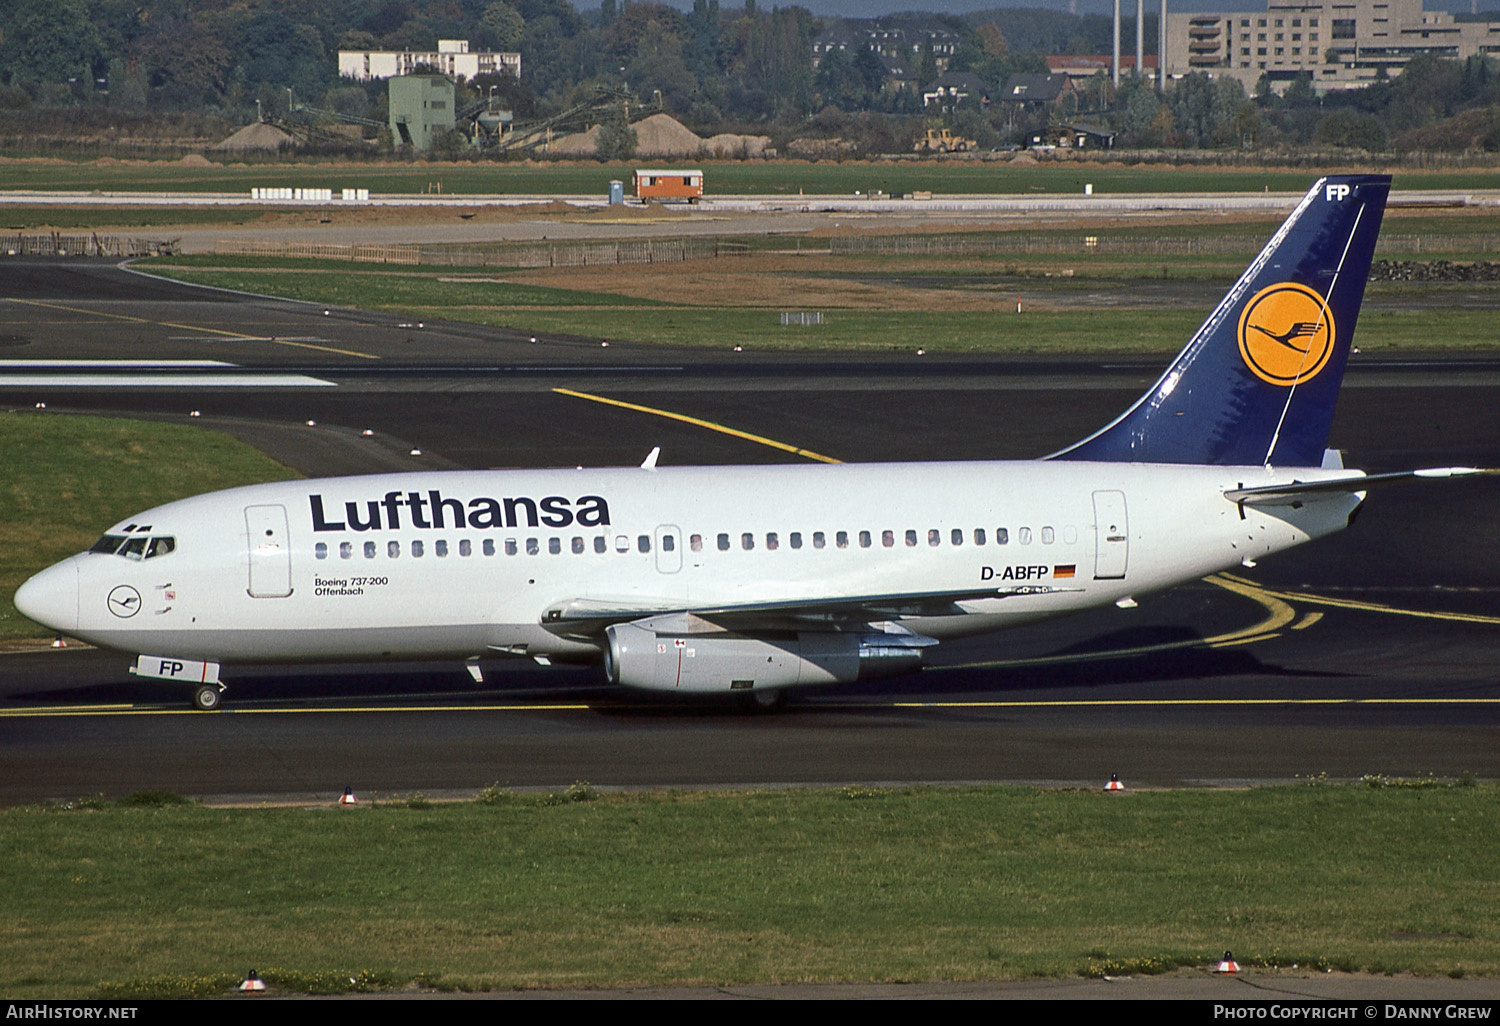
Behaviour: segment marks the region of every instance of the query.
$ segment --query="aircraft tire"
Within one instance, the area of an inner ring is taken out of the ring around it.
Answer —
[[[222,698],[221,691],[216,687],[209,685],[204,685],[197,688],[194,693],[192,703],[195,708],[202,711],[211,711],[217,709],[221,703]]]
[[[749,713],[758,715],[776,713],[784,710],[787,702],[787,694],[785,689],[779,688],[752,691],[739,697],[741,708]]]

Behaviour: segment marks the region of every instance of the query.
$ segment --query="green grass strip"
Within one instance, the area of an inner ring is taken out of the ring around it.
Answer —
[[[1082,166],[1071,160],[1035,163],[1003,161],[721,162],[688,160],[676,166],[703,168],[707,194],[799,195],[868,193],[877,189],[893,196],[925,190],[940,194],[1082,193],[1088,183],[1099,197],[1122,193],[1192,192],[1214,194],[1305,191],[1325,170],[1296,168],[1255,169],[1105,165]],[[294,164],[210,167],[129,163],[107,165],[90,162],[7,163],[5,170],[8,188],[58,190],[248,192],[255,186],[362,188],[375,192],[415,195],[440,186],[444,195],[482,194],[607,196],[610,180],[623,180],[629,190],[636,163],[609,164],[592,162]],[[1410,190],[1494,188],[1493,169],[1400,170],[1395,177],[1394,188]]]
[[[585,786],[537,799],[488,789],[482,802],[393,804],[250,810],[141,803],[132,808],[93,802],[0,811],[0,880],[7,902],[0,928],[0,992],[10,997],[142,997],[221,992],[252,968],[275,971],[288,989],[377,989],[417,982],[453,989],[1027,978],[1207,966],[1227,948],[1244,964],[1451,975],[1500,973],[1500,886],[1491,863],[1500,835],[1495,786],[1395,786],[1331,786],[1110,795],[1008,788],[810,790],[601,796]]]
[[[91,545],[105,528],[130,515],[183,497],[254,482],[293,478],[296,474],[224,434],[194,427],[142,421],[52,415],[28,411],[0,411],[0,451],[5,453],[6,470],[0,477],[0,640],[44,636],[47,631],[21,616],[13,605],[14,590],[32,574]]]

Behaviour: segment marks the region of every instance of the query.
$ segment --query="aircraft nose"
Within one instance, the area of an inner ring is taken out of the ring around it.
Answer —
[[[17,609],[28,618],[53,630],[61,632],[71,632],[77,630],[78,616],[78,572],[74,559],[69,559],[40,572],[24,582],[15,594],[14,603]]]

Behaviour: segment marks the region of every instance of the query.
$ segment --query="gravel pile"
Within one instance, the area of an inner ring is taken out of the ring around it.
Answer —
[[[1482,261],[1470,263],[1457,263],[1445,260],[1433,261],[1396,261],[1378,260],[1371,265],[1370,280],[1375,281],[1451,282],[1500,281],[1500,262]]]

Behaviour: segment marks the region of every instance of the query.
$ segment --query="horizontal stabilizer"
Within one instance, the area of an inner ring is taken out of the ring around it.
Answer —
[[[1347,477],[1308,482],[1295,481],[1285,484],[1231,489],[1224,492],[1225,498],[1234,503],[1264,506],[1293,505],[1321,495],[1364,493],[1370,487],[1418,479],[1446,479],[1479,475],[1495,475],[1500,470],[1464,467],[1430,468],[1370,475],[1356,474]]]

